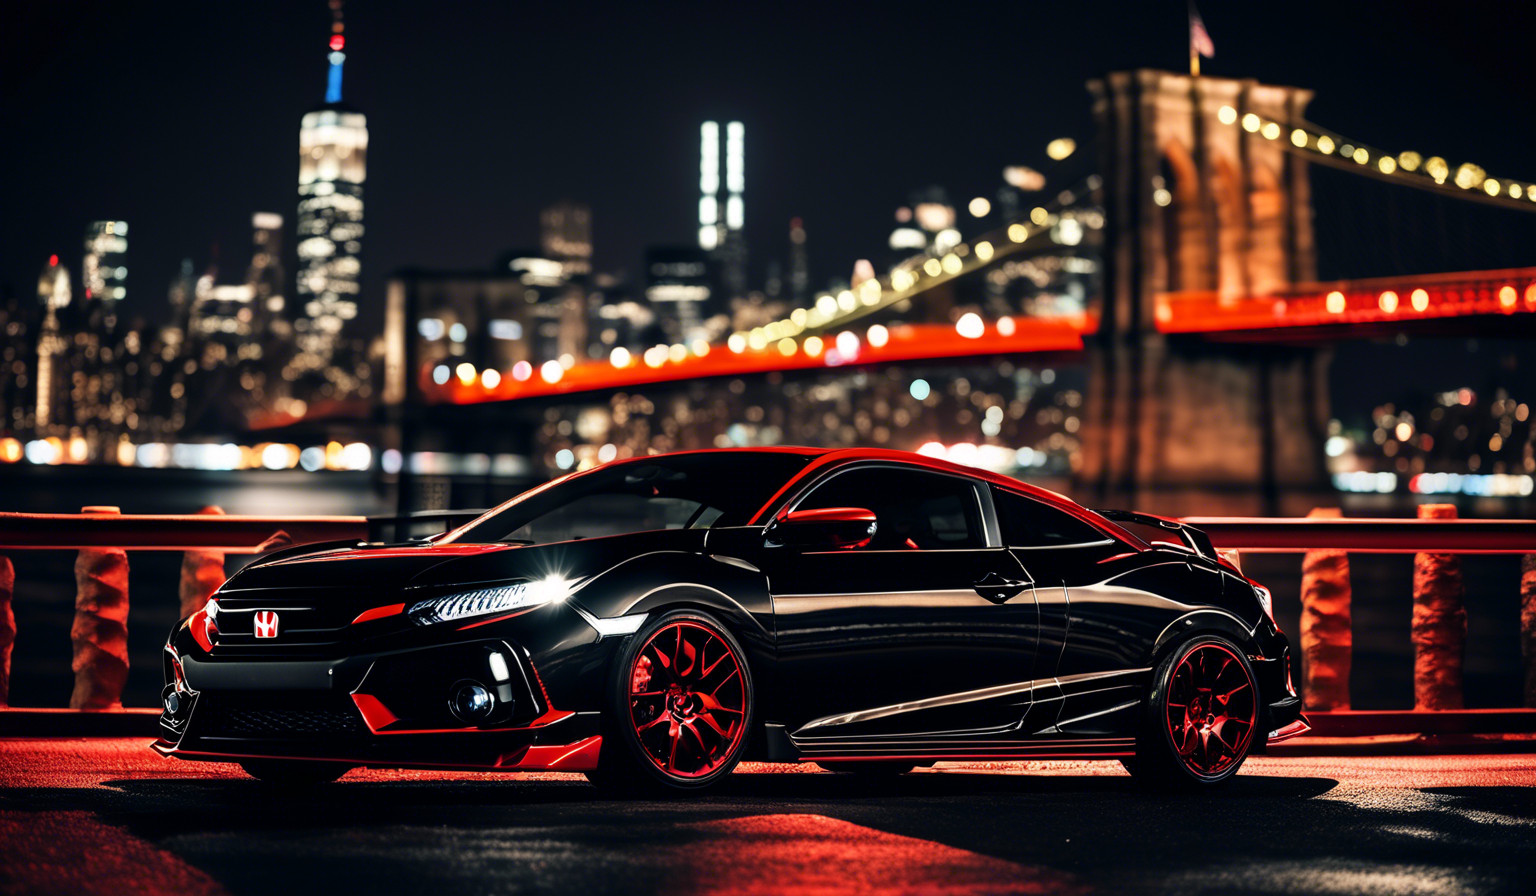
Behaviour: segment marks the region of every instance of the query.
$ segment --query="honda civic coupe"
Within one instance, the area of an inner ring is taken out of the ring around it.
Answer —
[[[333,780],[354,767],[572,771],[615,790],[697,790],[717,782],[743,759],[815,763],[831,771],[894,775],[944,760],[1108,759],[1151,781],[1199,786],[1227,780],[1252,751],[1307,729],[1290,675],[1290,644],[1275,624],[1268,590],[1244,578],[1199,531],[1150,515],[1088,511],[1060,495],[991,473],[901,451],[780,448],[688,452],[615,461],[532,489],[457,529],[419,544],[309,544],[271,553],[237,572],[167,640],[159,753],[183,759],[236,762],[255,777],[292,785]]]

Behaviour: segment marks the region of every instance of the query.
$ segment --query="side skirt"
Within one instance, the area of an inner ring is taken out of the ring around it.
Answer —
[[[1041,738],[1015,741],[993,740],[962,741],[955,739],[869,742],[861,741],[817,742],[813,744],[795,744],[799,759],[809,761],[821,759],[836,760],[893,759],[930,761],[1079,759],[1088,758],[1112,759],[1133,756],[1135,751],[1135,740],[1127,738]]]

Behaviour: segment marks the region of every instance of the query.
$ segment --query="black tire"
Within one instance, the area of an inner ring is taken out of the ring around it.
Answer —
[[[610,676],[608,700],[603,722],[604,734],[598,769],[585,775],[591,782],[607,790],[626,794],[663,795],[704,790],[731,773],[742,757],[755,721],[755,692],[744,649],[726,626],[708,613],[678,609],[655,617],[623,645]]]
[[[271,786],[289,789],[302,789],[336,781],[352,768],[344,763],[275,759],[252,759],[239,762],[240,767],[248,774]]]
[[[895,777],[909,773],[916,768],[915,764],[898,760],[866,760],[830,761],[816,761],[816,765],[829,772],[854,775],[871,778]]]
[[[1190,638],[1168,653],[1155,669],[1138,739],[1135,757],[1122,763],[1140,781],[1162,788],[1199,789],[1219,784],[1234,776],[1252,749],[1262,715],[1257,680],[1243,650],[1221,635],[1203,634]]]

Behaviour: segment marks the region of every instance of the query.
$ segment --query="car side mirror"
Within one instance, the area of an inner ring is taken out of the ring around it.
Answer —
[[[849,507],[835,507],[792,511],[775,519],[768,527],[766,533],[767,543],[809,550],[848,550],[861,548],[870,544],[877,530],[876,515],[868,509]]]

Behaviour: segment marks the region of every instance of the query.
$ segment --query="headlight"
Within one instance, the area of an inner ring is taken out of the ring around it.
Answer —
[[[423,600],[411,606],[407,613],[414,624],[425,625],[482,615],[513,612],[565,599],[573,589],[573,584],[562,577],[552,576],[540,580],[493,587]]]

